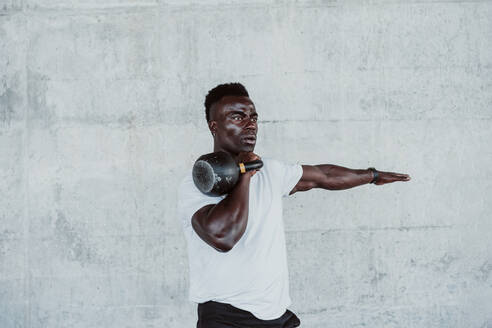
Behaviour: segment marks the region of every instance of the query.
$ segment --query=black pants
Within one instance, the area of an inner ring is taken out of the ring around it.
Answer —
[[[251,313],[237,308],[229,304],[215,302],[213,301],[198,304],[198,317],[197,328],[228,328],[232,327],[239,328],[291,328],[300,326],[300,321],[295,314],[288,310],[278,319],[270,320],[261,320],[257,318]]]

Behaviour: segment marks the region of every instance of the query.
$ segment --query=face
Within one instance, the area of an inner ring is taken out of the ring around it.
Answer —
[[[256,136],[258,128],[257,123],[258,116],[254,105],[249,97],[231,96],[227,96],[222,98],[219,102],[213,104],[210,110],[210,118],[209,127],[212,133],[215,134],[214,141],[214,151],[222,150],[236,155],[241,152],[253,152],[256,142]]]

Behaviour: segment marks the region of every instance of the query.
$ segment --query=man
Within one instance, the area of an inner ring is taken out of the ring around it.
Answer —
[[[247,172],[241,175],[237,184],[227,195],[211,197],[201,193],[193,183],[191,169],[179,188],[178,213],[182,221],[188,247],[190,271],[190,300],[199,303],[197,328],[248,327],[296,327],[301,324],[296,315],[286,309],[290,304],[289,288],[284,229],[282,217],[282,197],[314,188],[333,190],[346,189],[369,183],[380,185],[397,181],[407,181],[411,178],[405,174],[378,171],[373,168],[356,170],[334,165],[288,165],[273,159],[263,158],[264,166],[258,171]],[[225,151],[232,155],[238,163],[259,159],[254,150],[258,128],[258,115],[246,89],[239,83],[221,84],[209,91],[205,101],[206,118],[214,141],[214,151]]]

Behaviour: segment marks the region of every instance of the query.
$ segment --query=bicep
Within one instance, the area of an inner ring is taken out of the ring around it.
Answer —
[[[210,211],[214,208],[216,204],[210,204],[201,208],[194,213],[191,220],[193,229],[196,233],[203,241],[216,250],[220,252],[225,252],[231,249],[219,239],[217,237],[210,228],[209,219],[209,215]]]
[[[301,178],[294,188],[293,188],[289,194],[290,195],[296,192],[301,191],[307,191],[311,189],[319,186],[326,177],[326,176],[320,168],[316,166],[308,165],[302,165],[303,173]]]
[[[195,231],[200,238],[209,244],[212,240],[210,235],[208,231],[206,223],[208,215],[210,211],[216,204],[210,204],[204,206],[198,210],[192,215],[191,220],[193,230]]]

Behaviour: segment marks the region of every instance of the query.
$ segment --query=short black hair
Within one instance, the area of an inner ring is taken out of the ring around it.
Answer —
[[[217,102],[221,99],[226,96],[239,96],[250,97],[245,87],[241,83],[235,82],[237,83],[230,83],[222,84],[218,85],[209,91],[205,99],[204,106],[205,104],[205,109],[206,119],[208,123],[210,120],[210,109],[213,104]]]

